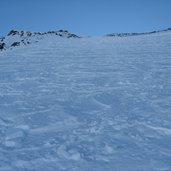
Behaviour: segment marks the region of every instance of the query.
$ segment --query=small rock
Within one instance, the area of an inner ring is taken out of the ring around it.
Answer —
[[[11,47],[19,46],[20,44],[20,42],[16,42],[12,43]]]
[[[5,46],[5,43],[0,43],[0,50],[3,50]]]
[[[8,34],[8,36],[13,35],[19,35],[19,31],[11,30]]]

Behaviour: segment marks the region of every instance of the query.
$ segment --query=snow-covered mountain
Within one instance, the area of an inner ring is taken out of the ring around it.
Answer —
[[[70,33],[66,30],[52,31],[41,33],[42,32],[38,32],[22,31],[12,30],[6,35],[8,36],[2,37],[0,39],[0,50],[12,49],[17,46],[21,46],[33,43],[36,43],[45,38],[50,36],[55,36],[65,38],[81,38],[81,37],[76,35],[72,33]]]
[[[153,34],[147,34],[139,36],[128,36],[124,37],[116,36],[91,37],[75,38],[62,38],[54,33],[46,35],[31,35],[31,39],[28,38],[31,33],[12,32],[2,40],[8,42],[6,37],[15,37],[15,43],[17,37],[26,37],[23,44],[32,41],[38,41],[38,42],[20,46],[11,50],[4,50],[0,52],[0,171],[171,171],[171,31],[167,30]],[[12,40],[9,44],[5,42],[6,48],[11,46]]]
[[[72,33],[70,33],[66,30],[62,30],[45,32],[36,32],[24,31],[12,30],[4,37],[0,37],[0,51],[9,49],[13,49],[14,47],[27,45],[29,44],[36,43],[45,38],[55,36],[63,38],[80,38],[82,37]],[[164,30],[158,31],[147,32],[141,33],[116,33],[108,34],[105,36],[112,37],[122,37],[135,36],[144,35],[148,35],[165,32],[171,31],[171,28],[169,28]]]

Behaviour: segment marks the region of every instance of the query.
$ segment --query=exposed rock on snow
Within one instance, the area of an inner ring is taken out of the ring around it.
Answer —
[[[0,43],[0,50],[3,50],[5,47],[5,43]]]
[[[162,32],[166,32],[171,30],[171,28],[169,28],[164,30],[158,31],[147,32],[141,33],[117,33],[107,34],[107,36],[112,37],[121,37],[134,36],[145,35],[149,35]]]
[[[11,30],[7,35],[6,37],[0,38],[0,51],[13,48],[17,46],[30,44],[39,42],[41,40],[48,37],[49,36],[57,36],[65,38],[81,38],[81,37],[75,34],[69,32],[65,30],[54,31],[44,32],[43,33],[39,32],[20,31],[19,31],[15,30]]]

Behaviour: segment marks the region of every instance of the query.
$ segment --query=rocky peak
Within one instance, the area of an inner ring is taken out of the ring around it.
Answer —
[[[45,32],[35,32],[25,31],[11,30],[7,35],[6,37],[1,37],[0,40],[0,50],[3,50],[16,47],[17,46],[25,45],[38,42],[42,39],[48,36],[55,36],[67,38],[82,38],[76,34],[70,33],[66,30],[51,31]]]

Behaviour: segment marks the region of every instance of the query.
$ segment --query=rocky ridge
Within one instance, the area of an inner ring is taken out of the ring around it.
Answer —
[[[168,28],[168,29],[157,31],[148,32],[138,33],[115,33],[105,35],[108,37],[121,37],[134,36],[145,35],[149,35],[162,32],[171,31],[171,28]]]
[[[66,30],[51,31],[45,32],[36,32],[24,31],[12,30],[4,37],[0,37],[0,51],[8,49],[13,49],[15,47],[23,45],[27,45],[33,43],[39,42],[42,39],[48,36],[56,36],[66,38],[82,38],[76,34],[70,33]]]

